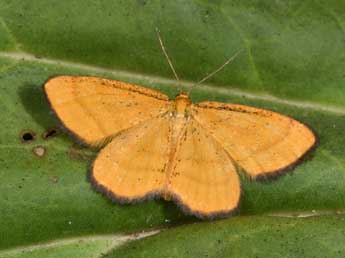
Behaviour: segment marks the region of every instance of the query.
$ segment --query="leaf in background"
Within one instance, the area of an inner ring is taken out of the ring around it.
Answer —
[[[56,126],[43,95],[42,85],[49,77],[60,74],[80,74],[103,76],[159,89],[173,97],[176,92],[176,86],[159,47],[154,28],[159,27],[170,55],[181,78],[195,81],[216,67],[241,47],[245,50],[235,61],[206,85],[196,89],[192,95],[193,101],[210,100],[241,103],[271,109],[291,116],[311,126],[319,134],[320,146],[312,156],[291,173],[273,182],[262,183],[249,181],[242,176],[243,194],[241,215],[257,215],[259,219],[273,225],[277,218],[265,217],[267,213],[340,210],[345,208],[345,139],[344,135],[345,123],[345,82],[344,19],[344,4],[339,1],[323,2],[277,1],[264,3],[257,1],[122,1],[21,1],[0,1],[0,117],[2,124],[0,128],[0,249],[15,248],[25,245],[35,245],[50,240],[91,235],[122,234],[185,223],[196,220],[184,217],[171,202],[155,201],[132,205],[116,205],[93,191],[86,179],[86,171],[96,152],[76,147],[71,139],[63,134],[46,139],[41,136],[49,128]],[[238,223],[238,231],[246,231],[245,224],[252,220],[251,224],[254,229],[256,218],[240,216],[223,222],[230,237],[235,237],[231,232],[232,223]],[[37,139],[25,145],[19,139],[21,130],[33,130]],[[33,155],[33,147],[42,146],[47,150],[43,158]],[[328,225],[324,218],[315,218],[314,228]],[[211,237],[214,229],[205,228],[204,234]],[[335,226],[328,229],[333,235],[337,235]],[[339,218],[335,218],[332,223],[338,223]],[[304,228],[304,221],[299,226]]]
[[[154,258],[167,257],[171,258],[208,257],[226,258],[229,257],[244,258],[253,257],[262,258],[291,257],[302,257],[306,258],[321,257],[344,257],[345,253],[345,245],[339,244],[345,240],[345,231],[339,228],[344,228],[345,224],[345,220],[344,216],[338,216],[303,218],[294,218],[260,217],[253,216],[244,218],[235,218],[231,220],[189,225],[163,232],[155,236],[123,245],[103,258],[117,257],[126,258],[138,258],[147,257]]]

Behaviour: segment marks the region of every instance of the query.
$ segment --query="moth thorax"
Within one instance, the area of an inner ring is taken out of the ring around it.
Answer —
[[[191,101],[188,95],[184,93],[180,93],[175,99],[175,112],[178,114],[186,115],[186,111],[188,111],[190,104],[191,106]]]

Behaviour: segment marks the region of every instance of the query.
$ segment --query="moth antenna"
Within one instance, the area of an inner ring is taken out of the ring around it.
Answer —
[[[160,35],[159,29],[157,28],[156,27],[157,36],[162,50],[172,71],[178,83],[178,89],[180,94],[182,91],[182,87],[181,82],[178,76],[170,59],[166,51],[164,44]]]
[[[189,95],[192,89],[196,86],[202,83],[210,78],[220,71],[227,65],[235,59],[243,50],[244,49],[241,49],[238,51],[232,56],[224,63],[221,66],[211,73],[210,73],[202,79],[190,87],[187,93]]]

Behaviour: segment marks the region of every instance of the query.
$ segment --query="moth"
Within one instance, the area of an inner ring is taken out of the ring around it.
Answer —
[[[192,103],[188,92],[181,91],[172,101],[166,95],[159,91],[120,81],[88,76],[58,76],[47,81],[44,86],[44,91],[51,108],[62,125],[77,141],[90,146],[102,146],[90,169],[90,178],[93,186],[116,202],[123,203],[132,203],[156,197],[162,197],[167,200],[172,200],[180,206],[185,213],[194,215],[200,218],[228,217],[238,206],[241,192],[238,171],[242,170],[253,179],[259,179],[278,176],[297,165],[302,158],[316,146],[316,136],[307,126],[287,116],[268,110],[236,104],[207,101]],[[158,33],[160,45],[177,80],[179,79],[167,54],[161,38]],[[235,57],[238,53],[214,72],[204,78],[201,83],[219,71]]]

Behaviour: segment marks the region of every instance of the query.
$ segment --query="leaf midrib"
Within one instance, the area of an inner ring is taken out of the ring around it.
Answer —
[[[147,81],[155,85],[163,85],[172,87],[176,85],[176,81],[172,79],[167,78],[154,75],[136,73],[117,69],[112,69],[94,66],[86,64],[62,60],[42,57],[37,57],[31,53],[15,51],[17,52],[0,52],[0,57],[6,58],[17,61],[26,61],[37,62],[43,64],[58,65],[71,68],[79,69],[91,72],[105,73],[124,78],[128,78],[129,81],[137,80],[140,81]],[[345,108],[337,106],[321,104],[316,102],[294,100],[281,98],[268,94],[253,93],[251,92],[241,90],[235,87],[233,88],[224,87],[217,85],[217,86],[210,84],[201,84],[203,85],[198,89],[205,92],[219,93],[224,95],[245,97],[249,99],[258,100],[262,100],[287,106],[331,113],[337,115],[345,115]],[[194,85],[194,82],[183,80],[182,79],[181,84],[187,87]]]
[[[174,227],[163,227],[159,229],[155,229],[148,231],[136,232],[129,234],[111,234],[89,235],[80,236],[58,239],[37,243],[35,243],[30,245],[18,246],[7,249],[0,250],[0,257],[7,256],[11,256],[22,253],[53,248],[68,245],[77,244],[81,242],[108,241],[112,242],[108,249],[110,251],[126,243],[145,238],[155,235],[159,234],[163,231],[169,229],[187,225],[187,224],[172,226]],[[341,215],[345,213],[345,211],[314,211],[308,212],[291,212],[269,213],[260,215],[259,217],[276,217],[280,218],[301,219],[305,219],[311,217],[324,217],[337,215]],[[247,218],[249,216],[241,216]]]
[[[109,249],[112,249],[127,242],[137,240],[151,236],[159,233],[161,231],[156,229],[157,230],[153,230],[144,232],[128,234],[127,235],[121,234],[94,235],[81,236],[75,237],[71,237],[63,239],[57,239],[50,241],[23,246],[19,246],[12,248],[8,249],[0,250],[0,257],[17,254],[25,252],[32,252],[38,250],[47,249],[67,245],[76,244],[82,242],[105,241],[109,241],[113,242]]]

